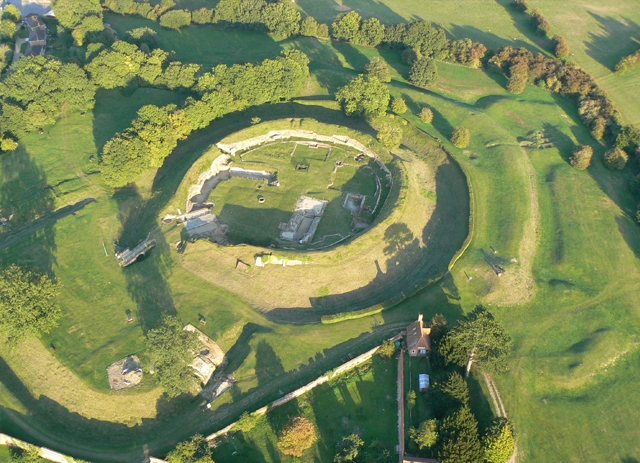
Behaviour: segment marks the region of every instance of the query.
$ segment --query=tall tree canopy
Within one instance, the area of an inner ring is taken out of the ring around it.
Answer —
[[[305,450],[309,449],[316,442],[318,438],[314,424],[304,417],[294,417],[285,427],[280,434],[278,438],[278,447],[280,451],[286,455],[297,457],[301,457]]]
[[[168,463],[214,463],[211,454],[211,450],[205,438],[201,435],[197,434],[187,441],[179,443],[174,450],[167,455],[167,459]]]
[[[441,463],[482,463],[484,455],[478,432],[478,425],[477,420],[468,406],[464,406],[445,417],[439,429],[440,433],[439,439],[441,443],[437,451],[438,458]]]
[[[18,137],[48,125],[53,124],[60,115],[62,109],[69,111],[85,111],[94,107],[95,87],[89,80],[83,69],[72,63],[65,64],[52,57],[34,56],[22,58],[10,67],[0,86],[0,90],[3,95],[3,103],[2,126],[9,132]]]
[[[188,393],[196,383],[194,372],[190,365],[193,360],[193,352],[199,347],[199,341],[195,333],[184,330],[180,321],[176,317],[166,316],[159,327],[149,331],[147,335],[147,348],[151,362],[156,372],[159,382],[169,397],[175,397],[183,393]]]
[[[389,89],[376,77],[368,77],[360,75],[353,79],[336,93],[336,99],[341,105],[347,115],[359,115],[368,119],[372,119],[385,114],[390,100]]]
[[[99,32],[104,29],[102,13],[102,8],[99,0],[54,0],[52,5],[59,23],[64,27],[71,30],[77,45],[83,45],[86,35],[92,32]]]
[[[27,336],[38,336],[49,331],[57,325],[61,315],[61,308],[53,302],[59,291],[59,284],[53,281],[45,275],[23,270],[13,264],[0,275],[0,333],[7,337],[10,343],[15,344]]]
[[[462,366],[466,366],[467,377],[471,368],[475,364],[479,369],[494,373],[499,373],[507,369],[506,360],[511,350],[513,341],[498,321],[482,305],[478,305],[473,311],[459,321],[455,327],[444,337],[440,347],[440,351],[447,361]]]

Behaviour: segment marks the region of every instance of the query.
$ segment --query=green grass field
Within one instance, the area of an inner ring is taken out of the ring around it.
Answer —
[[[297,200],[303,195],[328,202],[313,242],[328,245],[332,241],[324,242],[325,237],[335,241],[354,233],[352,223],[354,216],[343,204],[348,193],[365,194],[375,206],[376,177],[385,182],[384,174],[374,161],[367,159],[355,162],[354,158],[358,153],[354,150],[333,146],[329,157],[329,148],[313,149],[293,142],[278,143],[252,150],[242,155],[242,162],[233,162],[232,167],[276,172],[280,187],[268,186],[266,181],[236,178],[220,183],[208,197],[215,205],[213,211],[222,223],[230,226],[226,236],[234,243],[243,243],[266,247],[273,244],[277,247],[300,248],[318,247],[319,244],[304,245],[280,239],[279,223],[288,223]],[[258,196],[265,198],[263,203],[258,203]],[[381,196],[380,200],[383,205],[387,196]],[[306,170],[299,170],[300,166],[306,166]],[[370,220],[375,220],[379,211]],[[341,163],[342,167],[336,167],[336,163]]]
[[[391,93],[406,98],[410,108],[397,175],[407,175],[414,196],[406,196],[405,217],[424,217],[425,207],[443,207],[438,223],[455,225],[455,239],[447,241],[451,228],[409,227],[413,238],[438,242],[433,259],[421,259],[422,265],[446,266],[463,241],[467,213],[458,211],[467,194],[464,177],[447,168],[426,174],[409,154],[426,166],[437,158],[416,131],[422,130],[442,140],[466,174],[472,196],[472,230],[469,248],[444,279],[379,315],[328,326],[279,324],[259,313],[243,294],[251,279],[239,280],[237,291],[222,288],[216,272],[236,272],[201,242],[189,246],[182,256],[168,245],[179,230],[157,229],[158,216],[184,206],[185,184],[211,152],[210,146],[228,136],[247,138],[263,127],[250,125],[253,115],[280,125],[284,117],[342,125],[371,137],[373,130],[364,123],[342,116],[331,102],[320,100],[362,68],[376,50],[302,39],[276,42],[264,36],[202,27],[160,32],[161,46],[175,50],[179,59],[208,65],[276,56],[282,48],[297,47],[310,54],[314,79],[305,92],[321,99],[266,106],[226,117],[182,142],[160,171],[144,174],[134,187],[114,192],[105,187],[96,169],[98,150],[114,133],[126,127],[142,104],[180,102],[184,95],[141,88],[128,97],[117,91],[99,93],[95,110],[84,117],[71,113],[51,128],[23,140],[18,151],[0,158],[0,209],[16,211],[23,228],[4,229],[0,237],[2,266],[15,262],[53,274],[62,282],[62,324],[41,342],[31,340],[13,350],[0,346],[0,431],[93,461],[131,461],[143,455],[145,444],[157,456],[196,432],[210,432],[336,366],[349,353],[358,354],[401,329],[419,313],[444,313],[451,322],[480,302],[487,304],[516,340],[509,373],[497,379],[510,417],[515,423],[521,461],[609,461],[630,463],[638,459],[638,339],[640,316],[637,306],[640,231],[632,218],[637,204],[625,185],[632,173],[607,171],[602,162],[603,149],[580,123],[573,104],[534,87],[515,97],[504,90],[504,79],[457,66],[439,64],[441,83],[430,92],[406,84],[407,69],[393,52],[380,52],[395,70]],[[185,322],[196,323],[200,313],[209,320],[203,330],[230,353],[229,371],[238,381],[237,388],[215,402],[212,412],[203,412],[201,399],[165,400],[149,375],[138,389],[118,394],[109,391],[104,367],[123,356],[143,349],[144,333],[166,313],[176,313]],[[622,77],[610,74],[611,56],[629,50],[628,31],[637,26],[638,12],[631,0],[576,9],[576,2],[544,2],[539,3],[554,29],[568,37],[576,61],[594,74],[617,101],[628,121],[637,121],[637,73]],[[513,15],[507,2],[478,1],[452,8],[450,2],[360,2],[345,3],[393,22],[412,13],[443,24],[457,36],[470,36],[497,47],[516,38],[531,47],[546,46],[527,34],[527,21]],[[151,230],[159,243],[146,260],[121,270],[113,256],[113,241],[134,245]],[[246,443],[247,454],[259,461],[278,461],[272,452],[274,433],[268,418]],[[596,153],[593,166],[586,172],[574,171],[566,161],[577,143],[593,144]],[[300,407],[328,430],[345,415],[329,406],[317,413],[312,404]],[[533,130],[542,130],[555,147],[538,151],[524,150],[518,142]],[[445,142],[459,123],[473,131],[472,145],[464,152]],[[339,427],[322,437],[326,449],[318,448],[310,458],[329,462],[332,447],[345,430]],[[335,15],[334,3],[300,0],[300,6],[328,21]],[[158,28],[152,21],[108,15],[107,20],[120,32],[143,25]],[[343,305],[331,284],[321,284],[306,296]],[[353,425],[377,429],[353,402]],[[434,109],[434,123],[426,126],[415,115],[424,104]],[[297,312],[306,321],[317,320],[322,310]],[[499,279],[488,264],[501,263],[508,272]],[[132,310],[135,323],[125,323],[127,309]],[[222,448],[220,462],[228,459],[229,445]],[[385,257],[394,267],[407,261]],[[269,290],[287,289],[286,280]],[[335,271],[338,253],[327,268]],[[366,380],[361,388],[375,394]],[[472,393],[483,396],[479,384]]]
[[[259,419],[255,427],[249,433],[237,432],[223,438],[221,444],[215,448],[214,457],[215,461],[229,461],[234,458],[249,461],[273,463],[283,461],[291,461],[290,457],[283,456],[277,449],[277,435],[292,416],[303,416],[313,422],[316,427],[318,442],[303,455],[300,462],[332,461],[335,454],[336,443],[349,434],[358,433],[365,442],[365,451],[378,455],[385,450],[392,456],[397,439],[397,364],[395,360],[385,361],[376,356],[373,360],[318,387],[296,399],[271,411]],[[377,447],[371,448],[374,443],[378,443]]]

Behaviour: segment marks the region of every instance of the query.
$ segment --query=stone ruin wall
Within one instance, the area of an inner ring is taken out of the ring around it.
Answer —
[[[251,148],[255,146],[270,142],[275,142],[279,140],[287,140],[291,138],[301,138],[347,146],[354,148],[371,158],[386,172],[389,181],[392,181],[392,174],[376,153],[357,140],[346,136],[338,135],[327,136],[318,134],[314,132],[305,130],[273,130],[264,135],[233,143],[228,144],[218,143],[217,146],[221,151],[235,156],[238,151],[243,151]]]

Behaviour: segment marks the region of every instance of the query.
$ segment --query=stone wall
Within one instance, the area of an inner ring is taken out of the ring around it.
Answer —
[[[267,143],[296,138],[310,139],[316,141],[348,146],[360,151],[369,157],[375,160],[386,173],[391,181],[391,173],[374,151],[370,149],[360,142],[347,136],[337,135],[328,136],[305,130],[273,130],[264,135],[233,143],[228,144],[218,143],[217,147],[222,151],[229,154],[234,155],[239,151],[244,151],[253,147]]]

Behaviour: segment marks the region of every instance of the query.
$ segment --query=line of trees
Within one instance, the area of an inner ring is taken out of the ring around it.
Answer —
[[[437,314],[432,320],[432,364],[439,367],[432,376],[433,383],[427,393],[429,401],[433,405],[434,417],[409,430],[409,451],[422,451],[430,456],[437,457],[441,463],[467,462],[472,463],[505,463],[513,454],[515,442],[512,425],[505,418],[498,418],[481,432],[478,421],[470,406],[470,393],[467,381],[458,371],[461,366],[468,373],[473,368],[482,372],[501,373],[507,369],[507,360],[513,341],[498,321],[483,306],[478,306],[449,330],[445,317]]]
[[[249,64],[228,66],[219,64],[212,70],[199,75],[191,88],[198,93],[198,97],[189,97],[183,106],[169,105],[162,107],[148,105],[140,109],[137,117],[129,128],[115,136],[105,144],[101,158],[101,170],[107,183],[115,188],[125,186],[147,169],[160,166],[177,145],[178,141],[184,139],[193,131],[208,126],[213,120],[231,112],[242,110],[248,107],[290,99],[301,91],[307,81],[309,73],[307,56],[299,51],[287,51],[275,59],[267,59],[257,65]],[[120,78],[119,83],[124,83],[126,79]]]

